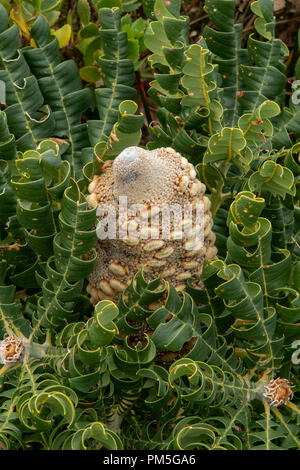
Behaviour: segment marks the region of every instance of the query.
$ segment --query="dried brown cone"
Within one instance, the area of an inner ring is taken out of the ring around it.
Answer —
[[[151,151],[136,147],[128,147],[113,161],[107,161],[101,168],[101,174],[95,176],[89,187],[88,203],[92,208],[96,204],[102,211],[99,221],[105,217],[105,206],[114,207],[117,218],[117,233],[115,239],[100,239],[97,244],[98,260],[95,268],[89,279],[87,290],[94,304],[103,299],[119,300],[121,293],[130,282],[134,274],[143,266],[146,279],[151,279],[160,276],[173,284],[177,290],[184,290],[187,278],[198,277],[202,270],[204,259],[216,256],[215,236],[212,231],[213,221],[210,209],[210,200],[204,195],[206,186],[197,179],[194,166],[172,148],[162,148]],[[161,212],[165,204],[194,208],[190,218],[184,217],[180,227],[174,217],[169,220],[170,240],[164,237],[163,232]],[[128,207],[133,204],[142,204],[144,208],[134,214],[127,214],[127,220],[119,209],[119,197],[127,197]],[[196,224],[195,210],[200,204],[203,210],[201,225]],[[177,239],[179,228],[184,231],[183,237]],[[151,227],[142,224],[151,219]],[[131,236],[132,232],[139,232],[139,236]],[[129,235],[123,236],[122,231],[129,231]]]
[[[23,339],[13,335],[11,336],[6,336],[0,343],[0,362],[4,364],[12,364],[23,361],[24,352],[25,348]]]
[[[265,387],[265,391],[264,395],[269,401],[270,405],[275,407],[279,406],[283,404],[287,404],[293,397],[293,393],[290,385],[289,380],[278,377],[278,378],[271,380]]]

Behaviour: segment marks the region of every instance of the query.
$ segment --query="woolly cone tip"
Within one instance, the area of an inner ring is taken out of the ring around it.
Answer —
[[[126,196],[129,204],[147,202],[154,199],[159,201],[160,188],[164,188],[164,199],[167,200],[173,189],[173,182],[169,175],[167,162],[160,158],[156,150],[150,151],[137,147],[132,146],[123,150],[114,161],[113,165],[114,181],[114,193],[115,197]]]

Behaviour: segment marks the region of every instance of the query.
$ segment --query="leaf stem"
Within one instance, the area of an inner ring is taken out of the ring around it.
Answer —
[[[217,188],[212,191],[211,200],[211,208],[212,216],[214,217],[223,203],[225,199],[226,199],[231,196],[231,192],[223,193],[222,192],[222,191],[224,187],[224,183],[220,183]],[[231,165],[231,163],[227,160],[222,161],[222,162],[218,168],[222,173],[225,182],[226,175]]]

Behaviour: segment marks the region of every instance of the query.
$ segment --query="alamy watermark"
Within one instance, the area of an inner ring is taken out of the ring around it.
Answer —
[[[97,235],[100,240],[132,237],[136,239],[149,239],[180,240],[184,238],[197,238],[198,242],[204,241],[204,228],[205,224],[204,207],[202,201],[195,204],[163,204],[157,205],[133,204],[128,207],[127,196],[120,196],[117,207],[111,204],[105,204],[98,206],[97,211],[98,220],[99,220],[96,230]]]
[[[291,86],[293,91],[291,96],[292,102],[292,103],[296,105],[300,104],[300,80],[295,80],[292,84]]]
[[[291,344],[292,349],[296,349],[293,353],[291,358],[291,362],[295,365],[299,365],[300,363],[300,340],[296,340]]]
[[[4,81],[2,80],[0,80],[0,104],[1,104],[5,105],[6,103],[6,85]]]

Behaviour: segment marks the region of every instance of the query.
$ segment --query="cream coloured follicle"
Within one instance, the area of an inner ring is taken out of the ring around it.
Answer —
[[[184,289],[186,280],[191,277],[196,277],[200,274],[205,258],[211,258],[216,255],[215,236],[212,230],[213,223],[210,208],[210,200],[205,195],[205,185],[196,179],[196,172],[192,164],[171,148],[162,148],[150,151],[135,147],[128,147],[115,160],[106,162],[101,168],[101,174],[96,176],[90,184],[87,199],[90,206],[97,204],[99,209],[109,205],[114,207],[117,217],[117,227],[116,239],[99,240],[96,249],[98,253],[97,264],[89,279],[88,291],[94,303],[105,298],[118,301],[121,293],[137,271],[144,265],[144,276],[149,279],[160,276],[171,282],[178,289]],[[186,207],[193,208],[187,217],[178,222],[173,214],[162,228],[162,211],[165,204],[182,208]],[[122,214],[118,204],[119,198],[127,196],[127,206],[142,204],[141,209],[131,213]],[[203,216],[200,221],[196,219],[196,208],[202,206]],[[171,233],[169,238],[164,236],[165,229]],[[152,222],[151,227],[146,226],[148,221]],[[201,240],[201,233],[205,241]],[[128,230],[128,234],[122,236]]]

